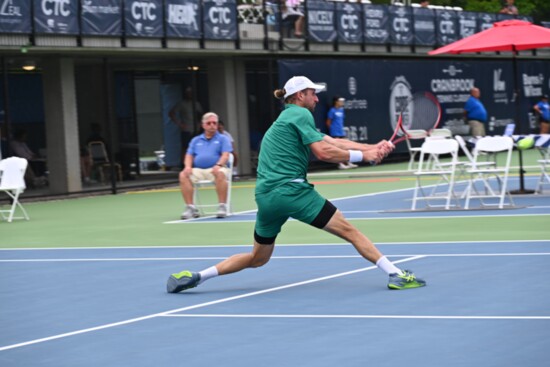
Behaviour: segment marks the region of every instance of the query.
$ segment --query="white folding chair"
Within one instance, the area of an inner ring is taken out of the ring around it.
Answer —
[[[467,179],[467,174],[466,169],[473,169],[477,167],[496,167],[496,161],[488,161],[488,160],[476,162],[473,155],[468,148],[466,143],[462,136],[456,134],[455,139],[458,142],[461,149],[465,155],[468,161],[463,162],[463,168],[460,172],[460,177],[463,177]],[[483,181],[486,190],[492,192],[491,186],[485,181],[483,176],[480,176],[479,179]],[[467,189],[462,193],[461,198],[464,198],[466,195]],[[468,184],[470,184],[472,180],[468,180]],[[485,155],[483,156],[486,158],[489,156]]]
[[[408,168],[409,171],[413,170],[413,168],[416,156],[420,152],[421,148],[412,146],[411,140],[424,140],[428,135],[428,131],[419,129],[417,130],[407,130],[406,142],[409,151],[410,157]]]
[[[202,203],[199,192],[202,188],[215,186],[215,181],[211,180],[201,180],[193,183],[194,188],[193,193],[193,202],[195,203],[195,207],[201,212],[201,215],[211,214],[215,214],[216,212],[212,210],[208,210],[207,208],[218,208],[219,203]],[[228,216],[232,214],[231,199],[233,170],[234,156],[230,152],[229,157],[227,163],[227,167],[229,171],[227,175],[226,174],[228,188],[226,205],[227,209],[227,214]]]
[[[443,207],[447,211],[451,206],[451,200],[454,199],[456,204],[452,206],[460,206],[458,199],[454,193],[455,173],[458,162],[458,143],[452,139],[428,139],[421,146],[418,170],[414,173],[416,177],[416,183],[412,203],[412,210],[416,210],[416,205],[418,200],[425,201],[427,208]],[[433,168],[429,162],[429,157],[442,155],[443,154],[451,154],[451,162],[444,167]],[[431,187],[428,194],[428,188],[423,186],[422,178],[429,176],[439,176],[439,180],[435,185]],[[444,200],[445,205],[431,205],[429,201]],[[446,191],[438,193],[438,187],[444,187]]]
[[[429,136],[433,138],[452,138],[452,131],[446,128],[437,128],[429,131]]]
[[[507,184],[514,143],[512,137],[502,136],[495,136],[493,137],[483,137],[476,142],[472,167],[466,170],[470,177],[468,186],[466,190],[466,194],[465,209],[469,209],[470,200],[475,198],[479,199],[482,206],[496,206],[501,210],[505,204],[505,198],[508,197],[510,202],[505,205],[514,205],[511,195],[507,190]],[[495,160],[494,165],[480,165],[480,157],[484,154],[495,155],[502,152],[506,154],[504,160],[504,164],[499,166]],[[491,177],[497,180],[498,187],[494,188],[490,184]],[[498,203],[487,203],[482,199],[498,199]],[[483,188],[481,191],[476,185],[476,181],[482,181]]]
[[[542,159],[537,160],[540,166],[541,171],[535,192],[538,193],[543,193],[543,186],[550,186],[550,146],[548,147],[538,147],[540,154],[541,152]]]
[[[26,187],[24,177],[28,163],[26,159],[17,157],[11,157],[0,161],[0,192],[5,192],[10,197],[11,203],[9,205],[9,209],[0,209],[0,214],[4,220],[10,222],[14,219],[24,219],[29,220],[27,213],[19,201],[20,194],[23,193]],[[18,206],[24,215],[21,217],[15,217],[15,211]]]

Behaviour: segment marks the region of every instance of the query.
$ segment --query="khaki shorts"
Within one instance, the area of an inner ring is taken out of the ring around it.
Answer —
[[[484,123],[481,122],[477,120],[468,120],[468,123],[470,127],[470,132],[472,136],[477,137],[483,137],[486,135]]]
[[[192,168],[192,173],[190,177],[191,181],[195,183],[199,181],[214,181],[215,179],[214,175],[212,173],[212,168],[205,169],[197,168]],[[227,178],[229,178],[230,171],[229,168],[224,167],[220,167],[220,171],[224,173]]]

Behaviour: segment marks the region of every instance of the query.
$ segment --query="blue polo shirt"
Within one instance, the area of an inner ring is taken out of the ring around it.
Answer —
[[[218,161],[223,152],[233,152],[232,146],[228,138],[217,132],[212,138],[207,139],[204,133],[193,138],[190,143],[187,152],[194,157],[193,162],[193,168],[200,168],[204,169],[213,167]]]
[[[541,114],[541,120],[546,122],[550,122],[550,106],[548,102],[541,101],[537,103],[538,108],[539,107]]]
[[[333,107],[329,110],[327,118],[331,120],[331,124],[329,130],[329,135],[332,137],[345,137],[346,135],[344,129],[344,122],[345,114],[343,108],[337,108]]]
[[[483,122],[487,122],[487,112],[481,101],[474,97],[470,96],[466,103],[464,108],[467,113],[467,120],[475,120]]]

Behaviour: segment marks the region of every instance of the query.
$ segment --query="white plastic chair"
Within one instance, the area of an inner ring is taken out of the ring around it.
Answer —
[[[9,209],[0,210],[0,214],[4,220],[10,222],[14,219],[24,219],[29,220],[29,216],[19,201],[20,194],[23,193],[26,188],[24,177],[28,163],[26,159],[17,157],[11,157],[0,161],[0,192],[4,192],[11,198],[11,204],[9,205]],[[24,215],[21,217],[15,217],[15,211],[18,206]]]
[[[538,193],[543,193],[543,186],[550,186],[550,147],[539,147],[539,152],[541,153],[542,159],[537,160],[540,166],[541,171],[535,192]]]
[[[469,209],[469,204],[471,199],[476,198],[480,200],[482,206],[496,206],[500,209],[504,208],[506,195],[509,199],[508,205],[514,205],[511,195],[507,190],[507,184],[514,143],[512,137],[502,136],[496,136],[494,137],[483,137],[476,142],[472,167],[466,170],[470,177],[470,181],[466,190],[466,194],[465,209]],[[481,165],[479,161],[480,157],[484,154],[496,155],[498,153],[505,153],[504,165],[498,166],[495,160],[494,165]],[[497,191],[491,186],[489,180],[494,177],[499,185]],[[484,189],[482,193],[476,186],[476,181],[482,180]],[[486,203],[482,199],[492,199],[498,199],[498,203]]]
[[[218,208],[219,203],[211,204],[205,204],[201,203],[200,195],[199,192],[201,188],[210,187],[208,186],[215,187],[215,182],[212,180],[201,180],[193,183],[194,188],[193,193],[193,202],[195,203],[195,207],[201,212],[201,215],[211,214],[215,214],[217,212],[210,210],[205,209],[207,208]],[[233,170],[234,156],[230,152],[229,157],[227,163],[227,167],[229,171],[227,175],[226,175],[228,187],[226,204],[227,210],[227,216],[232,215],[231,198],[232,184]]]
[[[416,183],[412,203],[412,210],[416,210],[416,205],[418,200],[425,200],[427,208],[442,207],[446,210],[450,209],[451,205],[451,200],[454,199],[456,204],[452,206],[460,206],[458,199],[454,192],[455,174],[458,163],[458,142],[452,139],[428,139],[421,146],[418,170],[414,173],[416,177]],[[438,156],[442,154],[451,154],[451,161],[444,168],[440,167],[434,168],[429,164],[429,156]],[[436,185],[429,190],[422,185],[422,178],[428,176],[439,176],[440,178]],[[445,200],[445,205],[430,205],[430,201],[436,200]],[[437,193],[437,189],[442,184],[446,184],[446,189],[443,195]]]
[[[419,129],[417,130],[407,130],[406,141],[410,156],[408,168],[409,171],[413,170],[413,168],[416,156],[420,152],[421,148],[412,146],[411,140],[424,140],[428,135],[428,131]]]
[[[452,138],[452,131],[446,128],[437,128],[429,131],[429,136],[433,138]]]

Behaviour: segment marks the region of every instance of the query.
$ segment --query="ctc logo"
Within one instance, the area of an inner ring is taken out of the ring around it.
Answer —
[[[144,20],[155,20],[156,16],[154,13],[156,6],[154,3],[144,2],[134,2],[131,7],[132,17],[137,20],[143,19]]]
[[[407,18],[395,18],[393,21],[393,29],[397,32],[408,32],[409,30],[409,25],[408,27],[409,21]]]
[[[66,17],[70,15],[70,0],[42,0],[42,10],[44,14],[49,16],[53,15],[58,16],[62,16]]]
[[[231,23],[231,19],[230,17],[231,11],[229,8],[225,7],[212,7],[209,11],[209,17],[213,24],[229,24]]]
[[[342,26],[343,29],[352,29],[350,30],[358,29],[358,22],[359,20],[357,15],[350,14],[346,14],[341,17],[341,21],[340,22]]]

